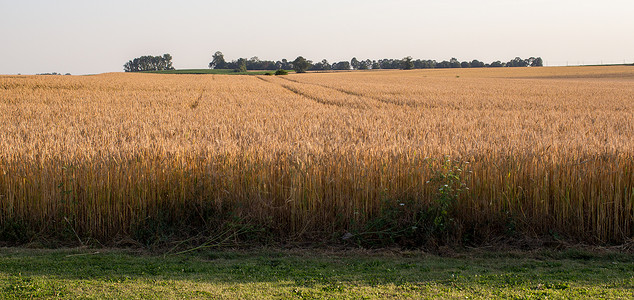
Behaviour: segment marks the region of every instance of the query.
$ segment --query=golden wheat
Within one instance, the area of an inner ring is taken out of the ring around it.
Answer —
[[[428,183],[446,158],[469,162],[467,176],[463,179],[470,189],[461,195],[452,211],[469,230],[494,230],[486,226],[501,218],[517,224],[525,234],[544,234],[551,230],[581,240],[597,242],[622,242],[634,236],[634,67],[590,67],[582,68],[549,68],[387,71],[299,74],[285,77],[253,76],[121,74],[89,76],[0,76],[0,225],[21,221],[36,231],[59,231],[70,226],[75,233],[107,241],[130,234],[133,226],[166,213],[174,220],[194,218],[206,209],[225,210],[292,238],[313,234],[340,232],[379,213],[384,201],[408,201],[418,207],[433,203],[438,187]]]

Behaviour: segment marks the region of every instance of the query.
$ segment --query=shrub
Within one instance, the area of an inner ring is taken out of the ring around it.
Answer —
[[[276,75],[288,75],[288,71],[287,71],[283,69],[280,69],[276,71],[275,74]]]

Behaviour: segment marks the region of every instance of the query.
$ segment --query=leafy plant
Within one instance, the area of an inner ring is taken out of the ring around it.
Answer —
[[[407,247],[421,246],[427,243],[442,241],[446,243],[453,234],[457,233],[456,223],[452,214],[453,209],[461,193],[468,190],[463,173],[468,163],[445,158],[427,183],[436,185],[436,192],[433,200],[428,206],[423,206],[420,201],[406,200],[392,201],[384,200],[379,213],[367,221],[358,232],[345,234],[344,239],[351,239],[361,246],[380,247],[396,244]],[[434,167],[432,162],[429,167]]]
[[[437,186],[436,196],[432,205],[429,209],[429,213],[433,216],[433,231],[437,234],[447,236],[450,230],[455,226],[455,222],[451,212],[461,193],[468,189],[463,177],[464,169],[468,162],[464,163],[458,160],[453,160],[446,158],[442,163],[440,168],[436,171],[434,177],[427,182]]]

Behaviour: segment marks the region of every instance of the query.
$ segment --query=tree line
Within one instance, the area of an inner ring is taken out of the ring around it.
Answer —
[[[400,59],[359,60],[355,57],[348,61],[342,61],[331,63],[326,59],[316,62],[308,60],[301,56],[292,61],[285,59],[279,61],[261,60],[256,56],[249,59],[241,58],[227,63],[222,52],[216,51],[213,55],[208,67],[214,69],[233,69],[237,71],[256,70],[273,70],[284,69],[288,70],[292,69],[298,72],[328,70],[356,70],[379,69],[418,69],[441,68],[475,68],[498,67],[539,67],[543,66],[543,61],[541,57],[532,57],[525,59],[517,57],[507,62],[496,61],[489,63],[485,63],[478,60],[466,61],[460,61],[455,58],[443,61],[414,59],[410,56]]]
[[[172,56],[169,54],[165,54],[162,56],[142,56],[129,61],[124,65],[124,71],[127,72],[151,71],[168,70],[173,70],[174,68],[172,65]]]
[[[285,59],[276,61],[268,60],[262,60],[255,56],[249,59],[243,58],[227,61],[221,51],[217,51],[213,55],[208,67],[212,69],[232,69],[237,72],[245,72],[249,70],[294,70],[300,73],[308,71],[347,70],[392,69],[402,69],[406,70],[413,69],[450,68],[477,68],[500,67],[543,67],[543,61],[541,57],[532,57],[525,59],[517,57],[507,62],[497,61],[486,63],[478,60],[466,61],[460,61],[455,58],[441,61],[414,59],[410,56],[400,59],[359,60],[355,57],[348,61],[330,62],[325,59],[315,62],[308,60],[301,56],[292,61]],[[170,53],[162,56],[144,56],[131,60],[124,65],[124,71],[129,72],[167,70],[173,70]]]

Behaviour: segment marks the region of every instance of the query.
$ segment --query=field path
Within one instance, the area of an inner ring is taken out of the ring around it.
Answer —
[[[381,97],[361,93],[345,89],[312,82],[304,82],[284,77],[279,78],[292,82],[300,84],[307,84],[324,88],[340,92],[346,94],[369,100],[378,101],[389,105],[393,105],[404,106],[402,105],[411,106],[416,106],[416,102],[399,102]]]
[[[270,79],[266,79],[262,76],[257,76],[258,79],[269,83],[278,85],[296,94],[322,104],[344,107],[349,107],[359,109],[366,109],[385,108],[385,104],[375,99],[364,97],[358,94],[339,90],[313,83],[306,83],[281,77],[275,77]]]

